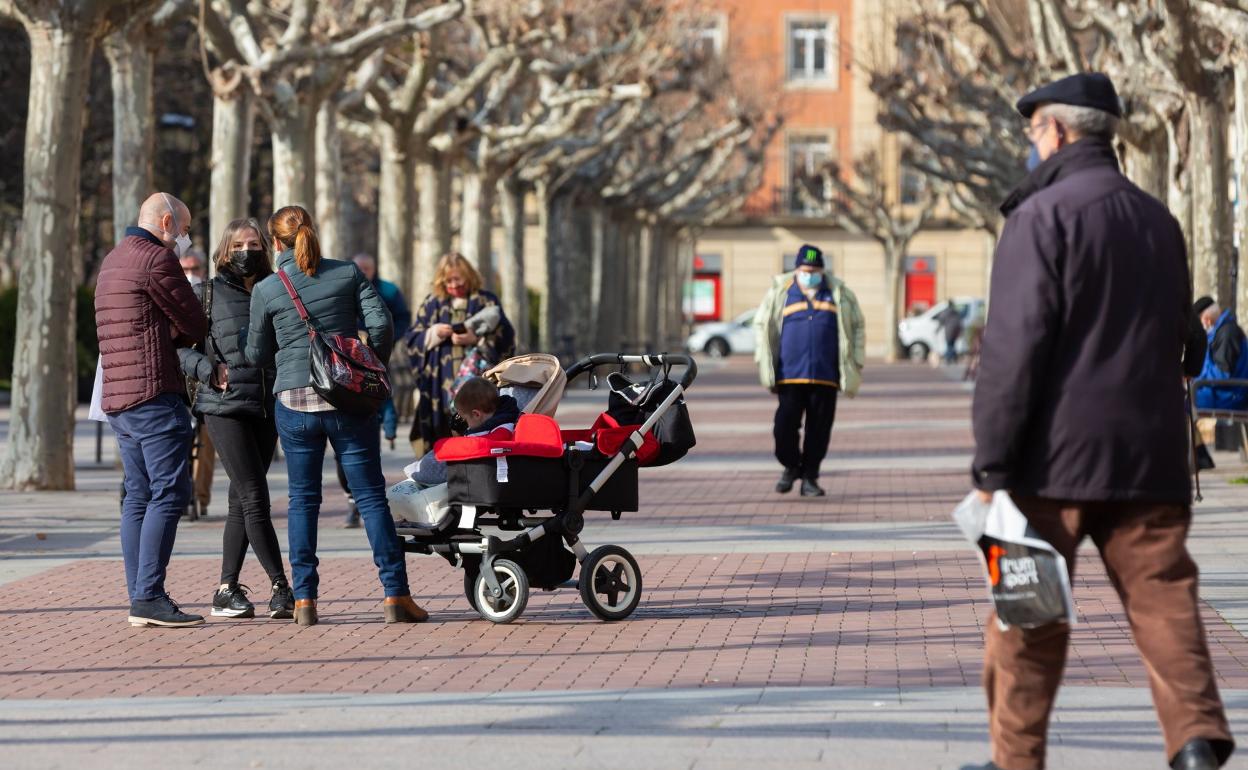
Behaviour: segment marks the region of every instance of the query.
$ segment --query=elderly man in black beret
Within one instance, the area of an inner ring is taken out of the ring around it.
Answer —
[[[1008,491],[1034,530],[1063,554],[1072,570],[1079,541],[1090,536],[1124,605],[1137,644],[1146,664],[1172,768],[1212,770],[1227,761],[1234,745],[1216,685],[1198,601],[1198,570],[1184,545],[1191,519],[1183,379],[1200,373],[1201,357],[1190,341],[1191,292],[1183,234],[1163,204],[1138,189],[1120,172],[1112,141],[1122,111],[1112,82],[1102,74],[1079,74],[1027,94],[1018,104],[1040,162],[1002,207],[1008,217],[996,251],[973,413],[976,447],[972,481],[986,502],[996,490]],[[1047,724],[1066,658],[1069,627],[1062,623],[1029,630],[1001,627],[993,617],[987,624],[985,679],[994,760],[984,768],[1038,770],[1044,767]]]

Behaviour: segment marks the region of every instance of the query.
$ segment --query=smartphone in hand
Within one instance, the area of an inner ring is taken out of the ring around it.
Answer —
[[[455,334],[465,334],[467,331],[466,325],[463,323],[456,323],[451,326],[452,332]]]

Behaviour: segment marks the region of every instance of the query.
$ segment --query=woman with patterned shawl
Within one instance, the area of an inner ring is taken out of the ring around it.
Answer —
[[[475,348],[490,366],[514,355],[514,329],[502,312],[498,297],[483,289],[481,275],[465,257],[457,253],[448,253],[439,261],[432,284],[432,292],[423,302],[405,339],[409,353],[419,399],[410,438],[417,458],[432,449],[435,441],[451,435],[453,388],[463,360]],[[487,307],[500,307],[499,322],[492,332],[479,336],[469,328],[458,334],[452,328],[464,323]]]

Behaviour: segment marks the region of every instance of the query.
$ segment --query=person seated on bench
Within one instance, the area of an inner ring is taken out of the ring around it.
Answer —
[[[494,384],[481,377],[472,377],[464,382],[454,396],[453,407],[467,425],[466,436],[488,437],[497,440],[512,440],[516,423],[520,416],[520,410],[513,396],[502,396]],[[436,459],[434,451],[429,453],[404,469],[407,476],[423,488],[446,483],[447,478],[447,464]]]
[[[1208,346],[1203,369],[1198,380],[1209,380],[1248,379],[1248,355],[1245,350],[1245,332],[1239,327],[1235,314],[1230,310],[1222,310],[1215,302],[1203,310],[1200,317],[1208,337]],[[1248,389],[1240,387],[1224,387],[1199,387],[1196,391],[1195,398],[1197,409],[1228,410],[1239,410],[1248,409]]]

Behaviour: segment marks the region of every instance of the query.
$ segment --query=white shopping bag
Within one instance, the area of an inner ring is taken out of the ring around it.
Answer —
[[[102,410],[103,379],[102,358],[98,358],[94,382],[89,409],[89,419],[100,422],[108,422],[108,415]]]
[[[953,512],[953,518],[969,542],[975,545],[984,569],[990,595],[1001,625],[1033,628],[1059,622],[1074,624],[1076,618],[1066,561],[1063,556],[1031,529],[1026,518],[1005,491],[996,491],[990,504],[981,501],[977,492],[970,493]]]

